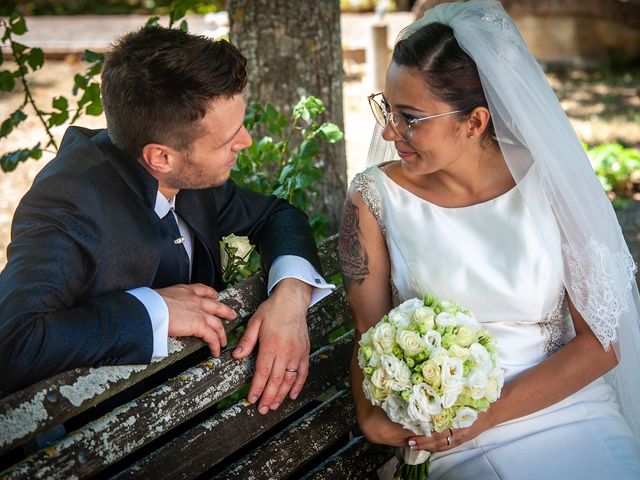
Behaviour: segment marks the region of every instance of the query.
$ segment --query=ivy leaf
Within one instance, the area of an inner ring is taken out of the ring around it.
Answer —
[[[27,118],[26,114],[20,109],[18,109],[11,114],[0,126],[0,137],[4,137],[8,135],[11,131],[23,121]]]
[[[13,74],[9,71],[5,70],[0,72],[0,90],[4,91],[9,92],[13,90],[15,86],[15,80]]]
[[[83,52],[82,61],[89,62],[100,62],[104,61],[104,54],[92,51],[87,49]]]
[[[105,59],[105,55],[101,53],[94,52],[90,50],[85,50],[83,54],[82,61],[88,62],[92,64],[89,66],[85,75],[86,77],[90,77],[94,76],[98,74],[102,71],[102,67]]]
[[[14,170],[18,163],[22,162],[30,158],[37,159],[41,158],[42,152],[39,142],[36,146],[30,149],[22,149],[7,153],[0,157],[0,166],[4,172],[9,172]]]
[[[300,145],[299,149],[299,153],[300,157],[305,158],[313,157],[319,153],[319,145],[314,139],[310,139],[305,141]]]
[[[322,138],[330,143],[335,143],[343,138],[343,133],[338,126],[332,123],[326,122],[319,127],[318,132]]]
[[[300,174],[295,177],[295,182],[296,188],[306,188],[310,186],[313,182],[314,180],[313,176],[306,174]]]
[[[13,41],[12,44],[13,51],[14,51],[16,55],[20,55],[28,48],[26,45]]]
[[[77,95],[79,89],[86,89],[88,82],[87,78],[77,73],[74,77],[74,86],[72,91],[73,95]]]
[[[103,111],[103,106],[101,101],[100,92],[100,86],[96,83],[90,84],[85,93],[90,95],[90,101],[88,105],[85,110],[87,114],[95,116],[99,116]]]
[[[153,16],[149,18],[146,23],[146,26],[159,26],[159,22],[160,18],[159,16]]]
[[[183,31],[183,32],[187,32],[188,30],[188,23],[186,20],[182,20],[180,24],[179,29]]]
[[[97,116],[101,115],[103,112],[103,108],[102,103],[99,98],[96,102],[95,99],[91,104],[87,106],[86,111],[87,115]]]
[[[54,112],[49,115],[49,118],[47,123],[49,127],[51,127],[61,125],[65,123],[68,119],[69,115],[68,111],[65,111],[61,112]]]
[[[68,110],[68,100],[63,96],[59,96],[55,98],[54,98],[52,102],[52,107],[56,109],[61,111],[65,111]]]
[[[279,177],[278,180],[281,184],[284,183],[287,178],[294,170],[294,165],[291,163],[287,163],[289,164],[285,165],[281,172]]]
[[[14,11],[10,17],[10,23],[11,33],[18,35],[23,35],[27,30],[26,22],[23,16],[18,13]]]
[[[41,48],[32,48],[27,58],[29,64],[34,71],[42,67],[44,63],[44,54]]]
[[[187,11],[194,7],[196,2],[193,0],[175,0],[171,3],[170,20],[170,27],[178,20],[182,18],[186,15]],[[182,30],[182,24],[181,27]]]

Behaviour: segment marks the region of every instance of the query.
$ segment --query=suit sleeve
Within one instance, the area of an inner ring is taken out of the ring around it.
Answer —
[[[99,262],[109,262],[102,245],[103,235],[100,214],[101,209],[90,190],[84,191],[74,181],[46,182],[33,188],[22,200],[15,214],[12,227],[12,241],[8,248],[8,262],[0,278],[0,390],[13,391],[62,371],[81,366],[149,363],[151,356],[153,335],[149,318],[145,308],[136,298],[122,291],[95,291]]]
[[[285,201],[274,197],[254,192],[246,188],[238,186],[229,179],[223,186],[214,189],[214,193],[218,215],[218,228],[222,237],[232,233],[248,236],[251,242],[257,246],[267,270],[278,256],[285,255],[294,255],[304,258],[309,261],[318,272],[322,274],[320,263],[314,238],[306,214]]]

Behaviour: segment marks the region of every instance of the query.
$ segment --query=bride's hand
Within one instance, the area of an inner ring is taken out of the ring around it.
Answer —
[[[358,422],[361,430],[367,440],[372,443],[403,447],[408,446],[408,439],[414,434],[388,418],[385,412],[381,408],[373,407],[362,415],[358,415]]]
[[[493,426],[490,422],[487,412],[479,414],[477,419],[470,427],[457,429],[446,429],[440,433],[433,431],[430,437],[424,436],[411,436],[408,440],[409,444],[414,443],[411,447],[412,450],[425,450],[431,452],[440,452],[452,449],[476,437],[481,433]]]

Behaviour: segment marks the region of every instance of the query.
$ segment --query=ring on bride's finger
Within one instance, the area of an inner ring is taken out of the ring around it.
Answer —
[[[297,373],[298,369],[296,368],[286,368],[285,370],[286,372]]]
[[[452,442],[451,441],[451,437],[449,436],[448,435],[446,439],[447,441],[447,446],[450,446]]]

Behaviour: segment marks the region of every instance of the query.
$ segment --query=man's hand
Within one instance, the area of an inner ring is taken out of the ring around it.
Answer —
[[[208,344],[213,356],[219,357],[221,348],[226,346],[227,340],[222,320],[231,320],[237,316],[233,309],[217,301],[218,297],[217,291],[203,284],[193,284],[189,285],[178,285],[156,290],[163,298],[168,308],[169,314],[168,336],[193,336],[198,337]]]
[[[237,359],[243,358],[249,355],[259,340],[260,346],[256,364],[256,370],[248,396],[248,401],[254,403],[260,398],[258,410],[262,415],[279,407],[288,393],[291,399],[297,398],[305,382],[308,372],[310,345],[306,320],[306,312],[310,303],[312,287],[304,282],[291,278],[285,278],[277,284],[271,297],[261,304],[247,324],[247,328],[232,355]]]

